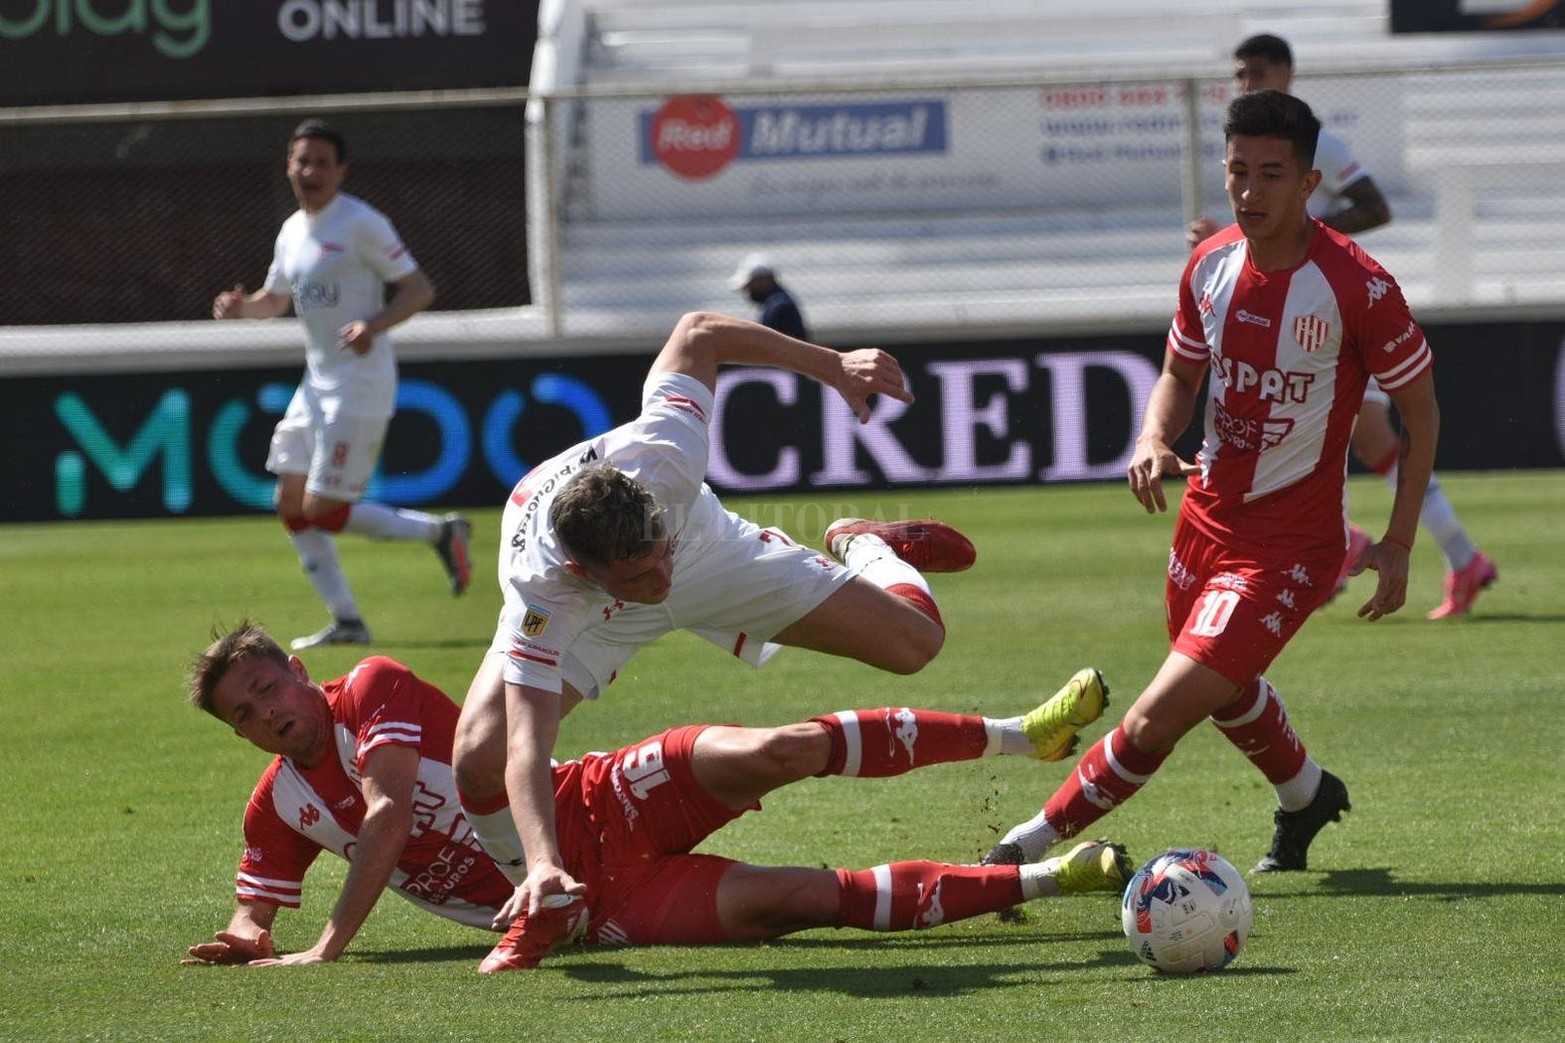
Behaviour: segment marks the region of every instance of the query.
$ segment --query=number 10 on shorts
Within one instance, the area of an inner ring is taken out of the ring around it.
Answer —
[[[1190,629],[1191,634],[1201,637],[1211,637],[1219,635],[1225,630],[1240,599],[1239,594],[1232,590],[1209,591],[1203,596],[1197,616]]]

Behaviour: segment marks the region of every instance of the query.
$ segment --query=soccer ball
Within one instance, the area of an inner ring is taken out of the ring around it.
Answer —
[[[1239,953],[1249,933],[1252,920],[1251,900],[1246,883],[1236,868],[1213,851],[1186,848],[1167,851],[1146,862],[1127,883],[1122,902],[1122,927],[1138,959],[1161,972],[1179,974],[1218,970],[1231,962]]]

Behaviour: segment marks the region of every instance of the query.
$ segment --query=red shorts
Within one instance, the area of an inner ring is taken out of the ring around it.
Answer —
[[[1229,549],[1199,532],[1181,516],[1176,528],[1170,554],[1165,600],[1168,627],[1172,649],[1218,672],[1238,686],[1243,686],[1266,669],[1313,611],[1331,599],[1346,547],[1332,545],[1286,555],[1263,556]]]
[[[718,882],[734,860],[690,853],[691,849],[716,830],[743,814],[716,801],[693,777],[691,752],[696,738],[708,725],[674,728],[611,754],[590,754],[560,767],[556,774],[557,830],[567,870],[587,886],[592,917],[584,940],[612,944],[710,944],[728,940],[718,921],[716,898]]]

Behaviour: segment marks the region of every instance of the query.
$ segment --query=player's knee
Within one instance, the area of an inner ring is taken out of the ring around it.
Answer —
[[[1159,717],[1144,712],[1133,705],[1126,713],[1119,725],[1120,732],[1138,751],[1149,754],[1164,752],[1174,747],[1182,736],[1184,730],[1173,728]]]
[[[945,628],[932,620],[923,619],[920,623],[910,627],[895,642],[887,642],[882,650],[884,669],[897,674],[907,675],[919,672],[941,652],[945,638]]]
[[[504,735],[500,734],[498,744],[487,733],[486,729],[470,725],[466,728],[460,720],[453,739],[452,768],[457,787],[463,792],[478,795],[487,795],[503,791],[505,787]]]
[[[779,785],[817,775],[825,770],[830,756],[831,744],[824,728],[818,723],[805,722],[793,725],[758,731],[751,761]]]

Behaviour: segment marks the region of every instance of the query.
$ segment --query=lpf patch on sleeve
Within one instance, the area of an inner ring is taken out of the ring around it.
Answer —
[[[551,617],[550,613],[530,608],[525,612],[521,627],[521,631],[524,636],[531,638],[538,637],[545,631]]]

